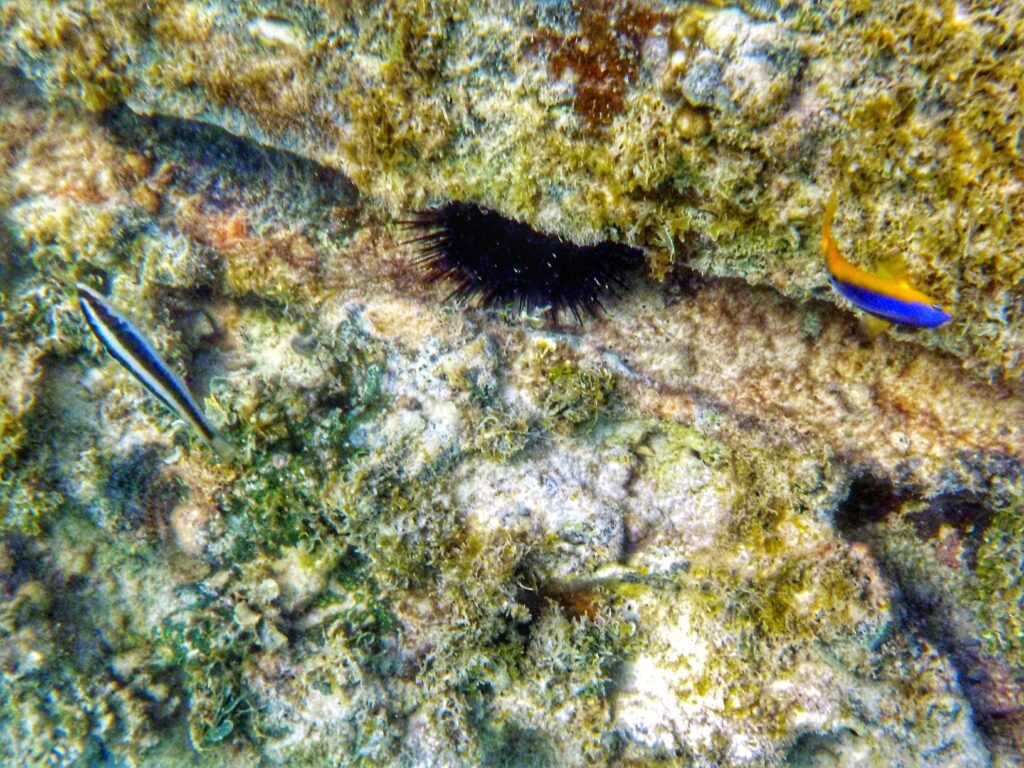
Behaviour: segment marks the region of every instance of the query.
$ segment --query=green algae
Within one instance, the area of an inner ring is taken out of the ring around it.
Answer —
[[[253,655],[259,643],[254,627],[239,626],[229,607],[212,604],[190,610],[186,621],[167,619],[153,632],[154,663],[177,672],[182,676],[181,685],[188,697],[188,713],[190,741],[195,749],[202,750],[227,740],[260,738],[263,730],[259,723],[258,704],[244,682],[245,664]]]
[[[557,362],[546,371],[546,375],[549,388],[544,397],[542,407],[545,423],[552,425],[562,423],[572,427],[592,423],[607,407],[614,392],[614,376],[608,371],[589,371],[564,361]]]
[[[330,503],[318,539],[277,539],[275,531],[302,531],[308,520],[318,520],[297,463],[262,461],[256,467],[268,486],[238,485],[237,498],[251,495],[252,509],[231,516],[256,517],[258,508],[296,511],[296,519],[261,518],[250,547],[232,554],[234,576],[209,578],[190,603],[163,621],[151,639],[153,669],[180,685],[192,745],[206,751],[263,749],[288,735],[269,714],[277,704],[252,679],[257,668],[282,653],[280,634],[260,628],[279,624],[290,638],[309,638],[325,657],[346,659],[360,669],[364,681],[390,677],[400,666],[392,650],[401,637],[404,611],[395,604],[425,592],[445,619],[435,631],[433,650],[416,677],[430,695],[420,705],[432,727],[444,736],[448,760],[470,762],[549,759],[560,737],[531,725],[520,710],[524,700],[541,709],[577,702],[572,734],[585,742],[584,755],[599,756],[615,738],[608,722],[624,662],[645,647],[647,630],[622,616],[627,601],[663,601],[669,585],[565,589],[544,580],[546,551],[538,542],[467,531],[456,522],[444,500],[452,472],[471,456],[447,456],[412,475],[405,470],[410,445],[388,445],[391,455],[349,453],[353,467],[333,480],[344,488]],[[694,560],[673,586],[687,605],[701,606],[698,623],[709,638],[722,638],[716,659],[692,685],[698,695],[723,692],[722,717],[754,722],[764,738],[784,739],[790,728],[785,709],[767,689],[750,690],[742,681],[751,665],[789,675],[788,663],[769,662],[821,642],[834,646],[861,631],[845,627],[863,584],[844,559],[813,557],[776,563],[787,528],[800,525],[801,506],[794,507],[781,476],[803,477],[804,488],[814,490],[813,473],[764,468],[761,456],[740,463],[734,449],[685,425],[649,424],[647,429],[622,428],[622,439],[651,446],[664,465],[684,455],[745,478],[758,492],[742,501],[744,513],[726,548]],[[274,568],[267,555],[281,555],[296,540],[317,563],[323,548],[352,547],[340,560],[323,560],[330,584],[291,620],[258,592]],[[407,717],[413,704],[396,691],[388,710],[360,708],[361,728],[347,732],[336,748],[374,755],[363,763],[400,761],[403,750],[387,719]],[[284,431],[264,428],[259,436],[248,433],[250,420],[228,418],[230,434],[257,457],[300,437],[306,445],[333,446],[344,454],[352,439],[349,430],[312,438],[323,423],[298,419]],[[333,697],[349,687],[313,663],[300,685]],[[753,542],[758,572],[722,561],[720,555],[736,546],[749,553]],[[313,764],[340,754],[323,746],[308,745],[292,754]],[[530,680],[544,678],[546,694],[539,700],[529,693]],[[270,388],[259,393],[255,401],[288,399]],[[366,390],[357,377],[343,391]],[[724,739],[713,754],[728,755]],[[378,418],[372,407],[362,418]],[[646,438],[648,428],[662,441]],[[662,472],[654,462],[645,471]],[[264,495],[275,484],[279,494]]]
[[[312,364],[321,370],[330,384],[315,392],[294,391],[264,380],[243,397],[232,390],[231,381],[221,381],[215,388],[216,400],[225,404],[219,417],[225,422],[225,436],[243,451],[251,470],[240,473],[224,491],[222,503],[237,538],[236,556],[247,559],[257,552],[272,553],[305,541],[320,542],[334,533],[323,506],[322,491],[332,475],[360,452],[353,435],[380,407],[379,383],[382,351],[348,322],[344,322],[329,336],[306,338],[304,342],[313,352]]]
[[[671,468],[679,459],[679,455],[692,454],[709,467],[721,468],[729,465],[732,459],[729,447],[724,443],[696,429],[691,425],[675,423],[647,424],[647,430],[638,441],[648,447],[644,454],[653,453],[653,457],[648,462],[651,472],[656,476]]]
[[[65,498],[53,485],[45,468],[37,461],[7,462],[3,468],[3,478],[0,482],[0,502],[3,506],[2,530],[38,537],[63,508]]]
[[[122,608],[117,586],[90,573],[96,550],[103,543],[85,517],[65,513],[51,542],[64,547],[59,559],[48,554],[49,540],[32,541],[9,535],[4,537],[5,581],[0,628],[6,650],[3,660],[4,687],[0,688],[0,716],[5,724],[4,760],[27,765],[74,765],[98,760],[106,754],[125,761],[155,745],[174,728],[180,703],[173,676],[145,664],[149,648]],[[10,590],[12,579],[18,588]]]
[[[977,603],[985,630],[982,638],[987,652],[1005,659],[1014,667],[1018,676],[1024,673],[1024,592],[1021,573],[1024,568],[1024,508],[1018,498],[1017,503],[1004,506],[997,510],[978,550],[974,571],[976,579],[969,589],[969,593]]]
[[[479,424],[474,448],[490,459],[507,462],[522,454],[536,439],[538,432],[527,419],[511,419],[489,414],[483,418]]]
[[[526,381],[534,392],[538,406],[540,426],[549,431],[571,432],[579,428],[593,429],[601,415],[612,415],[615,398],[616,378],[607,368],[581,364],[576,353],[563,343],[545,340],[536,343],[517,363]]]
[[[530,578],[520,548],[479,542],[481,563],[465,573],[466,565],[461,565],[455,574],[445,574],[445,583],[462,585],[449,607],[458,611],[459,617],[473,615],[470,634],[455,621],[445,635],[454,648],[436,653],[426,677],[430,684],[451,687],[458,693],[456,699],[439,698],[456,717],[439,712],[431,717],[450,733],[454,744],[470,738],[469,744],[478,744],[462,759],[493,760],[498,754],[545,753],[547,727],[533,731],[521,714],[523,705],[558,708],[573,700],[585,707],[572,718],[577,721],[574,738],[584,738],[584,751],[596,758],[602,738],[607,732],[607,717],[619,668],[634,639],[630,625],[615,617],[614,603],[606,596],[598,601],[602,607],[591,613],[574,614],[557,602],[517,590],[509,591],[508,576],[514,575],[517,581]],[[529,691],[540,676],[547,681],[544,702],[537,702]],[[510,743],[509,732],[519,733],[528,728],[526,743]],[[499,578],[480,585],[480,577],[494,573],[497,566]],[[477,582],[456,581],[455,575],[473,576]]]
[[[387,583],[407,588],[428,581],[459,541],[461,528],[451,509],[443,500],[444,488],[442,480],[446,473],[429,466],[421,476],[408,478],[398,470],[356,470],[340,491],[340,502],[334,514],[337,526],[360,551],[371,558]]]

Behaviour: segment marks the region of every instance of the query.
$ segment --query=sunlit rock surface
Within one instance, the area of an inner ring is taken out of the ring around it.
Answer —
[[[918,341],[954,353],[970,367],[1017,381],[1024,372],[1022,175],[1019,47],[1024,27],[1024,8],[991,0],[951,1],[693,3],[634,0],[478,3],[473,0],[311,0],[281,3],[6,0],[0,6],[0,58],[30,74],[50,95],[69,97],[91,111],[124,104],[139,114],[159,114],[216,124],[239,136],[289,150],[345,173],[361,191],[393,214],[432,201],[467,198],[581,241],[612,237],[645,247],[653,273],[662,277],[677,263],[775,288],[790,298],[836,300],[820,268],[819,215],[831,190],[841,191],[837,237],[854,262],[872,269],[896,260],[912,281],[955,311],[956,321]]]
[[[1024,397],[1021,393],[1019,164],[1012,66],[984,58],[996,40],[1012,48],[1016,10],[967,4],[836,4],[823,11],[797,4],[473,3],[27,3],[0,1],[0,85],[0,511],[0,763],[39,765],[1017,765],[1024,754],[1024,635],[1022,624]],[[425,201],[469,198],[578,239],[612,237],[645,247],[651,268],[584,326],[445,304],[446,287],[423,284],[396,216]],[[955,321],[935,332],[867,338],[825,285],[817,236],[824,196],[844,189],[836,235],[864,267],[900,252],[917,282],[955,306]],[[221,462],[100,349],[78,314],[73,285],[100,285],[185,377],[241,457]]]

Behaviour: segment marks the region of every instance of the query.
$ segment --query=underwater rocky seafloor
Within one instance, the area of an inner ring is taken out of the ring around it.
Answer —
[[[987,45],[1013,59],[1013,10],[994,18],[981,3],[837,3],[831,12],[771,4],[510,4],[505,20],[466,3],[27,3],[0,2],[0,45],[11,68],[0,73],[0,393],[0,503],[0,763],[22,765],[837,765],[1018,765],[1024,754],[1024,397],[1021,386],[1020,154],[995,125],[1014,85]],[[577,324],[444,304],[445,287],[424,284],[396,218],[424,201],[467,196],[566,235],[617,237],[645,247],[651,262],[601,317]],[[956,320],[940,331],[868,338],[823,284],[815,217],[840,168],[856,169],[839,231],[851,252],[906,250],[914,274],[954,301]],[[95,342],[73,301],[76,281],[103,287],[183,372],[240,456],[223,462],[141,389]],[[535,36],[514,68],[495,53],[532,18]],[[933,19],[932,38],[901,39],[891,20]],[[952,53],[985,69],[951,77]],[[722,75],[705,99],[697,89],[714,70]],[[594,77],[602,62],[624,80]]]

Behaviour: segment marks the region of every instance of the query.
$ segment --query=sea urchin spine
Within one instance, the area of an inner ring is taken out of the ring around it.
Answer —
[[[449,281],[455,285],[448,297],[488,307],[511,304],[523,312],[547,307],[555,316],[567,309],[579,323],[584,312],[594,316],[604,309],[601,298],[624,286],[626,275],[643,262],[643,252],[638,249],[608,241],[585,247],[558,237],[537,232],[527,225],[472,203],[454,201],[439,207],[419,210],[405,223],[421,233],[410,241],[419,244],[421,253],[415,262],[425,269],[428,282]]]

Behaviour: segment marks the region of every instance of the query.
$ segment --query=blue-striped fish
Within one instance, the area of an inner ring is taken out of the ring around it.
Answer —
[[[79,284],[77,290],[80,307],[89,326],[104,348],[173,413],[190,424],[219,455],[225,458],[233,456],[234,450],[209,422],[184,383],[170,368],[138,330],[101,296],[89,287]]]

